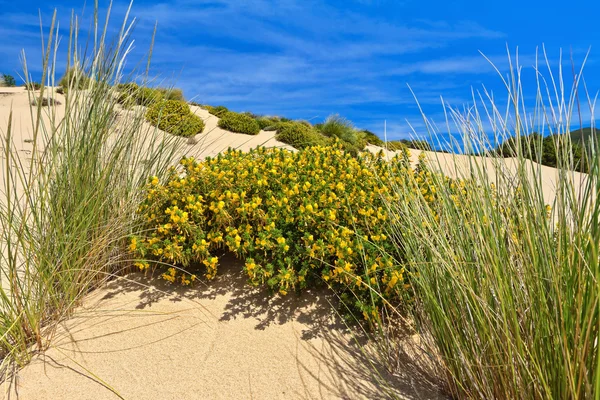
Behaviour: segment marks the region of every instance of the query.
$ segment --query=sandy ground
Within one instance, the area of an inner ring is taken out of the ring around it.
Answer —
[[[437,388],[408,359],[392,376],[375,361],[364,337],[346,328],[334,310],[335,297],[330,294],[309,291],[299,297],[293,295],[282,298],[246,285],[239,262],[230,257],[223,260],[218,278],[209,284],[200,283],[193,288],[170,286],[163,280],[135,274],[113,281],[87,296],[71,318],[62,322],[49,350],[34,357],[33,361],[19,372],[15,380],[1,384],[0,392],[4,398],[35,399],[320,399],[442,398]],[[175,161],[185,154],[201,158],[215,155],[229,148],[245,150],[258,146],[293,148],[274,139],[274,132],[262,132],[255,136],[230,133],[217,127],[218,119],[202,109],[192,106],[193,111],[205,120],[206,126],[204,133],[196,137],[196,144],[190,145],[186,139],[181,139],[181,150]],[[25,167],[33,151],[31,119],[27,92],[22,88],[0,88],[0,132],[4,138],[9,114],[12,109],[13,138],[19,157],[10,167],[22,162]],[[55,94],[63,104],[52,110],[58,122],[64,114],[64,96]],[[2,177],[7,159],[0,155]],[[128,111],[121,110],[121,117],[127,117]],[[142,129],[152,129],[147,123]]]
[[[193,288],[170,286],[162,280],[150,279],[136,274],[114,281],[90,295],[74,317],[63,323],[52,347],[20,372],[18,378],[10,389],[8,398],[37,399],[111,399],[120,397],[128,399],[381,399],[394,395],[400,398],[443,398],[418,372],[418,368],[410,365],[392,377],[379,366],[370,370],[363,338],[349,332],[339,321],[331,305],[335,300],[331,295],[310,291],[300,296],[273,297],[262,290],[248,287],[239,272],[240,264],[232,258],[226,262],[215,282]],[[391,391],[379,382],[382,378],[395,388]]]

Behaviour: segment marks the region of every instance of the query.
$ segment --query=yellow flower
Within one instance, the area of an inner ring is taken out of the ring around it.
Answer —
[[[139,268],[141,270],[139,271],[143,271],[149,267],[148,263],[144,262],[138,262],[134,263],[134,266]]]

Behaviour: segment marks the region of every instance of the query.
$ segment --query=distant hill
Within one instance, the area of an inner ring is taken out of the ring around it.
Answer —
[[[527,158],[547,166],[554,167],[558,167],[560,154],[566,150],[563,146],[568,144],[563,141],[557,141],[557,136],[553,135],[542,137],[539,133],[535,132],[527,136],[522,137],[520,141],[520,151],[517,151],[517,139],[514,137],[509,138],[488,153],[503,157],[514,157],[519,153]],[[571,139],[570,145],[574,163],[573,168],[580,172],[589,172],[589,151],[593,135],[595,135],[595,143],[600,139],[600,130],[587,127],[573,131],[569,134]]]
[[[571,139],[573,142],[581,144],[584,143],[584,147],[587,147],[588,143],[591,143],[591,137],[595,135],[595,143],[600,139],[600,129],[596,128],[587,127],[587,128],[578,129],[570,132]]]

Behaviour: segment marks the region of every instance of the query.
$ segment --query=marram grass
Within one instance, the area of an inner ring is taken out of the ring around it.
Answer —
[[[599,398],[600,388],[598,335],[600,327],[599,303],[600,283],[599,247],[600,241],[600,160],[597,144],[589,155],[591,166],[589,176],[573,173],[573,158],[568,146],[556,146],[565,150],[559,155],[555,196],[549,195],[543,166],[527,160],[521,152],[512,160],[512,169],[501,159],[469,157],[462,170],[451,171],[464,177],[459,191],[437,172],[444,167],[444,160],[436,157],[421,166],[428,171],[429,184],[435,191],[437,207],[430,207],[425,195],[415,195],[415,182],[392,186],[401,200],[387,205],[391,218],[390,235],[403,254],[415,295],[413,315],[422,336],[432,338],[429,354],[439,354],[438,360],[446,375],[452,395],[458,398],[501,399],[570,399]],[[485,91],[474,99],[474,106],[465,114],[449,109],[447,126],[464,134],[467,147],[479,136],[505,138],[514,134],[519,138],[532,132],[569,133],[571,121],[579,121],[577,95],[585,96],[579,85],[580,75],[575,76],[569,93],[565,94],[563,77],[550,75],[545,82],[538,71],[538,89],[534,108],[529,109],[523,96],[520,68],[514,67],[506,80],[508,103],[502,106]],[[428,119],[423,117],[433,136],[438,134]],[[590,102],[584,112],[594,113],[594,103]],[[453,162],[459,164],[461,156],[453,155]],[[556,140],[569,140],[568,134]]]
[[[153,130],[141,132],[143,114],[134,112],[117,111],[116,105],[118,97],[115,86],[122,78],[124,61],[130,49],[131,23],[126,16],[116,39],[109,43],[105,30],[98,29],[97,5],[94,14],[96,40],[87,47],[87,53],[80,54],[76,19],[72,21],[68,47],[68,67],[83,72],[69,75],[64,119],[57,118],[54,107],[31,106],[32,150],[29,160],[20,157],[14,138],[16,134],[9,118],[8,125],[0,127],[2,135],[2,186],[0,201],[0,221],[2,229],[0,260],[0,373],[7,374],[26,363],[35,351],[43,351],[49,344],[58,322],[67,317],[84,294],[130,264],[127,260],[127,237],[139,227],[135,215],[145,177],[151,174],[161,176],[173,158],[176,145]],[[30,97],[55,96],[45,84],[53,85],[58,46],[55,14],[46,42],[47,46],[43,54],[43,78],[40,93],[29,92]],[[28,77],[27,62],[23,53],[24,76]],[[127,112],[126,119],[118,115]]]

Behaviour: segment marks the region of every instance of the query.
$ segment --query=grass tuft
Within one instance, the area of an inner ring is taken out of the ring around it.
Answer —
[[[515,138],[515,157],[509,161],[489,156],[478,158],[451,154],[449,163],[457,167],[449,170],[444,156],[422,157],[419,166],[431,191],[420,193],[414,190],[418,182],[411,178],[391,187],[401,200],[387,205],[392,222],[388,228],[407,268],[416,297],[412,313],[422,338],[431,338],[431,354],[440,354],[439,362],[446,374],[452,395],[458,398],[522,398],[573,399],[597,397],[600,387],[598,338],[600,327],[600,268],[598,248],[600,241],[600,161],[597,144],[590,157],[590,173],[586,175],[571,172],[576,167],[571,146],[557,146],[556,186],[548,187],[546,168],[529,160],[519,142],[534,132],[566,133],[577,114],[577,93],[581,93],[579,74],[573,78],[572,97],[565,99],[563,92],[552,82],[566,82],[563,76],[552,76],[549,62],[544,58],[550,77],[538,77],[536,107],[530,111],[522,94],[521,68],[513,65],[506,80],[507,104],[501,104],[486,91],[478,93],[466,114],[450,108],[446,110],[451,131],[463,132],[466,150],[488,146],[487,138]],[[433,138],[441,135],[424,115],[424,120]],[[444,171],[463,179],[459,183],[438,172]],[[435,206],[431,208],[429,196],[435,196]],[[555,108],[555,104],[569,104],[574,106]],[[589,109],[593,119],[594,107],[590,102]],[[571,140],[567,134],[561,140]]]
[[[0,127],[2,145],[2,188],[0,200],[0,267],[0,372],[6,374],[28,362],[33,351],[44,351],[51,342],[58,322],[68,317],[81,298],[92,289],[129,266],[126,238],[140,227],[135,212],[141,200],[141,188],[150,173],[162,178],[174,154],[176,144],[157,130],[142,132],[144,116],[140,112],[115,111],[117,92],[113,86],[123,75],[122,67],[130,43],[131,21],[124,20],[118,37],[108,47],[107,32],[97,31],[92,35],[107,42],[95,42],[94,52],[84,57],[79,53],[80,44],[74,21],[71,26],[66,64],[71,68],[79,66],[95,78],[88,81],[82,74],[73,74],[69,80],[69,87],[80,88],[86,79],[87,90],[72,90],[66,99],[64,118],[59,118],[54,107],[43,105],[42,100],[53,96],[42,83],[39,93],[30,93],[31,101],[37,104],[30,109],[33,152],[28,160],[21,157],[18,137],[9,118],[8,124]],[[53,81],[57,49],[55,12],[45,43],[42,82]],[[24,60],[24,76],[29,76],[27,64]],[[96,9],[94,26],[98,27],[98,13]]]

